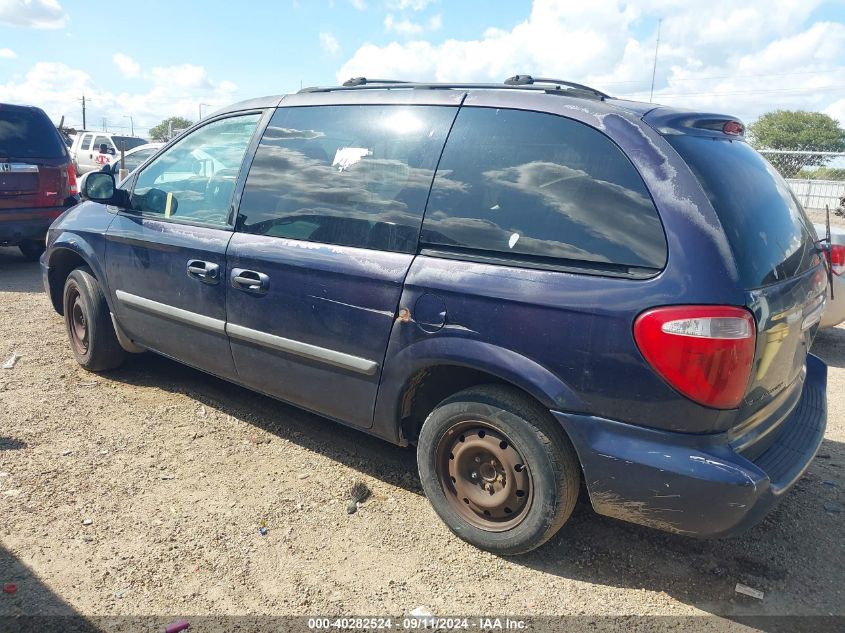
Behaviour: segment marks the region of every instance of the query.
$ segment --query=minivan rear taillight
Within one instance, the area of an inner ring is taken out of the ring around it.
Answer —
[[[829,253],[829,259],[832,272],[837,276],[841,276],[845,274],[845,245],[839,244],[832,244]]]
[[[702,305],[698,306],[672,306],[649,309],[638,316],[634,324],[634,337],[641,352],[650,365],[673,387],[687,397],[701,404],[718,409],[729,409],[739,407],[748,386],[754,357],[756,338],[755,320],[750,312],[739,307]]]

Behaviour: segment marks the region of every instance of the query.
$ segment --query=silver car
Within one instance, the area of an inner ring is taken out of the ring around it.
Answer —
[[[114,157],[119,155],[120,149],[125,147],[126,151],[145,144],[146,140],[139,137],[118,135],[105,132],[79,131],[70,150],[74,160],[78,175],[101,169],[103,165],[110,163]]]
[[[833,327],[845,321],[845,228],[837,226],[831,226],[831,238],[832,246],[831,259],[833,271],[833,299],[829,299],[820,323],[821,327]],[[818,237],[823,238],[826,234],[826,228],[824,224],[814,224]]]
[[[130,173],[132,172],[160,149],[165,144],[160,142],[141,145],[125,152],[124,157],[125,162],[123,168]],[[121,167],[119,154],[106,163],[109,169],[117,178]],[[87,172],[80,177],[78,185],[79,191],[83,191],[84,184],[89,174],[95,172]]]

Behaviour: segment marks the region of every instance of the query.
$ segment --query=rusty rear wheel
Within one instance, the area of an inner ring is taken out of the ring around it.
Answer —
[[[451,505],[465,520],[479,528],[490,531],[503,531],[514,527],[524,519],[531,500],[531,474],[525,466],[524,460],[512,442],[501,432],[479,421],[467,421],[452,428],[443,437],[437,447],[437,475]]]
[[[555,534],[571,514],[579,493],[580,467],[573,448],[565,434],[548,410],[518,389],[503,385],[484,385],[462,391],[440,403],[427,418],[420,432],[417,449],[418,463],[423,489],[438,515],[457,536],[478,547],[503,555],[521,554],[540,546]]]

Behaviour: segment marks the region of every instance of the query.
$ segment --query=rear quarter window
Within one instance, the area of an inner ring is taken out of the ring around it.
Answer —
[[[423,225],[422,242],[439,250],[469,256],[489,256],[528,266],[572,265],[582,270],[649,277],[666,264],[667,246],[660,218],[642,179],[621,149],[602,133],[582,123],[551,114],[492,108],[465,108],[460,111],[441,158]]]
[[[62,140],[49,118],[41,111],[22,108],[8,108],[0,107],[0,157],[7,158],[60,158],[66,155]]]

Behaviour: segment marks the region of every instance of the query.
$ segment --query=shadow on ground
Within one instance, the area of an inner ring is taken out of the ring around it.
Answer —
[[[827,439],[814,466],[767,519],[740,538],[704,541],[669,534],[598,516],[585,504],[580,504],[570,521],[553,540],[536,552],[510,560],[545,573],[590,583],[667,593],[680,601],[711,613],[742,621],[745,616],[781,614],[806,615],[844,615],[841,586],[824,579],[840,578],[844,559],[841,548],[828,549],[844,537],[845,514],[829,511],[826,506],[841,508],[841,491],[845,485],[845,446]],[[413,448],[401,448],[183,366],[151,353],[131,357],[123,369],[108,374],[108,378],[135,385],[166,389],[189,395],[193,399],[380,480],[421,495]],[[738,582],[767,592],[763,603],[734,593]],[[753,624],[765,630],[780,631],[774,619],[770,625]],[[819,621],[809,628],[819,630],[829,628]],[[791,622],[790,630],[803,630],[797,623]]]
[[[4,547],[0,545],[0,584],[3,588],[0,598],[0,631],[19,632],[37,631],[44,632],[92,633],[100,630],[55,593],[34,574],[32,570]],[[15,585],[13,591],[9,585]]]
[[[836,327],[834,328],[827,328],[819,330],[810,351],[821,358],[831,367],[845,368],[845,327]]]
[[[24,442],[15,438],[0,435],[0,451],[11,450],[18,450],[26,448],[27,444]]]
[[[0,247],[0,273],[2,273],[2,283],[0,283],[0,292],[19,292],[23,293],[42,292],[43,288],[40,275],[40,267],[38,262],[29,262],[24,259],[17,248]]]

